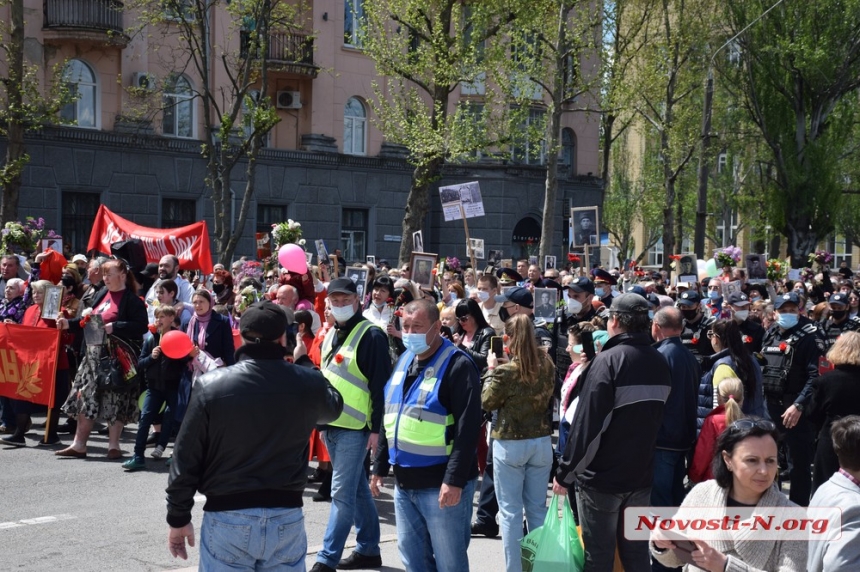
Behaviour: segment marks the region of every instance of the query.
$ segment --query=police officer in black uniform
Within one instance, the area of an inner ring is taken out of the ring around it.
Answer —
[[[598,316],[608,319],[608,310],[604,307],[598,312],[592,304],[595,298],[595,287],[593,282],[586,276],[580,276],[567,285],[568,297],[578,301],[582,307],[581,311],[577,314],[567,316],[567,321],[564,330],[564,336],[570,327],[577,323],[591,320],[593,317]]]
[[[800,298],[796,292],[779,295],[774,301],[775,323],[767,330],[763,343],[762,354],[766,362],[763,372],[763,383],[769,414],[782,435],[792,462],[790,476],[791,486],[789,499],[800,506],[807,506],[810,498],[811,488],[811,468],[814,434],[810,423],[803,415],[804,408],[809,404],[813,380],[819,375],[819,360],[824,350],[824,338],[817,324],[799,316]]]
[[[687,290],[680,294],[676,304],[684,317],[684,328],[681,334],[682,344],[693,353],[698,361],[702,371],[710,371],[710,359],[714,352],[707,334],[711,327],[717,320],[715,316],[706,315],[701,306],[701,299],[697,291]]]
[[[860,330],[860,316],[849,317],[849,302],[848,295],[840,292],[831,295],[828,302],[830,313],[829,318],[822,320],[820,324],[824,334],[826,349],[832,347],[836,340],[843,332]]]
[[[748,296],[741,292],[734,292],[727,297],[726,301],[731,310],[733,320],[737,323],[742,335],[742,339],[748,350],[752,353],[757,353],[761,351],[765,331],[763,327],[758,323],[749,319],[749,310],[750,302]]]

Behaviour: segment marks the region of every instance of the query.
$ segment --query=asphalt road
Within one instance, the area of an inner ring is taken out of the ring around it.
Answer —
[[[119,461],[107,461],[107,436],[92,434],[86,459],[55,458],[55,448],[34,447],[41,436],[34,427],[28,435],[26,449],[0,445],[0,559],[4,571],[155,571],[196,568],[198,551],[191,548],[188,561],[174,559],[167,551],[167,530],[164,494],[168,471],[163,460],[147,459],[148,470],[132,473],[123,472],[120,465],[131,454],[136,426],[131,424],[124,432],[122,446],[127,456]],[[377,501],[380,520],[384,570],[399,571],[404,569],[397,556],[393,504],[389,487]],[[306,487],[304,510],[309,549],[308,568],[314,562],[313,554],[321,543],[329,512],[329,503],[313,503],[310,498],[318,484]],[[504,561],[500,541],[480,538],[473,541],[469,551],[472,570],[504,570]],[[193,522],[198,533],[202,517],[202,502],[195,506]],[[61,435],[65,443],[71,443],[71,436]],[[45,420],[35,417],[36,424]]]

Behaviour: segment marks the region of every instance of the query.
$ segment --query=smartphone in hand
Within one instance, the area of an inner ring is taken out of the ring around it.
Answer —
[[[498,358],[503,358],[503,341],[502,337],[497,336],[493,336],[490,341],[491,341],[490,351]]]

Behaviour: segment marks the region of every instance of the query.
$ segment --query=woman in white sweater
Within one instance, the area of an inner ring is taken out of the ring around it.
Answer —
[[[732,423],[720,436],[717,441],[713,466],[714,479],[699,484],[689,493],[682,504],[682,509],[696,508],[696,518],[709,519],[722,519],[730,509],[748,509],[754,514],[761,514],[764,507],[772,507],[778,510],[798,507],[773,486],[778,469],[777,456],[777,430],[770,420],[746,418]],[[662,564],[671,567],[684,566],[685,571],[705,570],[710,572],[805,571],[807,556],[807,542],[802,540],[769,540],[747,527],[738,527],[738,530],[720,531],[719,538],[706,541],[697,539],[694,532],[685,534],[695,545],[686,544],[692,552],[685,552],[683,544],[678,546],[661,533],[651,533],[651,554]]]

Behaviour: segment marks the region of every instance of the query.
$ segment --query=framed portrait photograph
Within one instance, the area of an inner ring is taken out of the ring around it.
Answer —
[[[538,263],[538,257],[533,255],[528,257],[528,264],[531,265],[537,265]]]
[[[411,280],[419,285],[419,287],[432,290],[434,283],[433,269],[436,265],[437,261],[437,254],[418,252],[411,252],[410,260],[411,276]]]
[[[501,268],[513,268],[513,259],[507,258],[501,260],[500,265]]]
[[[369,266],[376,267],[376,262],[375,255],[367,255],[366,258],[366,264]]]
[[[53,238],[47,238],[41,240],[41,248],[42,252],[46,252],[49,248],[59,253],[63,254],[63,245],[61,237],[55,237]]]
[[[346,276],[355,283],[359,300],[363,302],[365,294],[367,290],[367,283],[369,272],[367,267],[362,266],[360,267],[350,267],[346,269]]]
[[[748,281],[755,283],[759,283],[766,282],[767,276],[766,260],[764,254],[748,254],[745,256],[747,277]]]
[[[61,286],[48,286],[45,291],[42,307],[42,313],[41,318],[49,320],[55,320],[60,317],[61,311],[61,304],[63,296],[63,292],[64,288]]]
[[[689,253],[682,254],[676,265],[676,275],[680,277],[683,276],[689,277],[690,276],[698,276],[698,269],[696,255]],[[682,280],[679,278],[680,281],[689,281],[687,280]]]
[[[501,264],[503,254],[503,250],[488,250],[487,263],[492,266],[497,267]]]
[[[552,255],[546,255],[544,262],[544,271],[551,269],[556,269],[556,256]]]
[[[476,259],[483,260],[485,256],[484,243],[484,239],[470,238],[469,240]],[[467,256],[468,254],[468,247],[467,249]]]
[[[413,233],[413,252],[423,252],[424,248],[423,241],[423,231],[418,231]]]
[[[328,261],[329,255],[325,244],[323,239],[317,239],[315,242],[317,252],[318,262],[324,261]]]
[[[313,254],[312,252],[307,252],[306,250],[305,255],[306,259],[306,263],[309,267],[312,266]]]
[[[556,307],[558,292],[555,288],[535,288],[534,293],[534,315],[539,318],[552,322],[555,320],[556,312]]]
[[[579,207],[571,208],[570,221],[569,251],[586,246],[595,246],[599,245],[599,232],[598,207],[595,206],[591,207]]]

